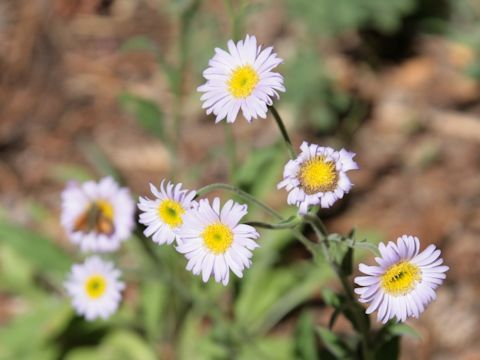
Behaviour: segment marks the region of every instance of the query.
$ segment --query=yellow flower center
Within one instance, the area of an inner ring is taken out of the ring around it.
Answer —
[[[381,278],[381,286],[385,292],[391,295],[396,296],[404,295],[410,292],[415,286],[416,282],[421,281],[421,272],[419,268],[415,265],[407,261],[403,261],[390,267]]]
[[[235,98],[244,98],[248,97],[252,93],[259,81],[259,77],[257,73],[252,66],[248,65],[238,67],[233,71],[229,80],[227,84],[230,92]]]
[[[306,194],[312,194],[322,192],[333,191],[336,186],[338,178],[335,163],[330,161],[325,161],[324,157],[316,157],[307,161],[301,166],[299,174],[299,179],[302,187]]]
[[[182,216],[185,212],[185,210],[179,202],[172,200],[168,199],[161,202],[158,208],[158,213],[163,222],[170,226],[171,228],[175,228],[182,225],[183,221]]]
[[[102,296],[105,292],[107,287],[107,282],[105,278],[101,275],[92,275],[86,280],[85,285],[85,290],[89,298],[93,299],[97,299]]]
[[[216,223],[207,226],[201,235],[204,240],[204,243],[207,248],[215,254],[220,254],[225,252],[230,246],[233,240],[233,234],[229,227],[225,225],[220,223]]]
[[[89,205],[83,214],[76,219],[74,226],[74,231],[88,232],[95,231],[100,234],[111,235],[114,231],[114,222],[113,224],[114,210],[112,204],[105,200],[97,200]]]

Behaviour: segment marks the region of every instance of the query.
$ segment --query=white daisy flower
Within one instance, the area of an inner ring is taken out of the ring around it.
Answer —
[[[432,243],[424,251],[419,252],[420,245],[418,237],[404,235],[397,239],[397,243],[389,242],[386,246],[382,243],[378,244],[381,256],[374,258],[379,266],[368,266],[364,264],[359,265],[359,270],[368,276],[357,276],[354,281],[362,287],[354,289],[360,296],[359,302],[370,304],[365,313],[369,314],[378,309],[377,319],[383,323],[396,317],[397,321],[405,321],[407,317],[418,318],[428,304],[436,298],[435,289],[440,285],[446,277],[445,273],[450,267],[442,265],[443,260],[440,256],[441,252]]]
[[[69,183],[62,194],[62,207],[61,222],[68,234],[71,241],[79,246],[83,252],[110,252],[118,249],[122,241],[126,240],[131,235],[134,225],[134,216],[135,206],[127,188],[121,188],[111,177],[106,177],[98,182],[90,181],[80,184],[73,182]]]
[[[152,236],[154,242],[160,244],[170,244],[177,238],[176,233],[183,223],[183,218],[186,211],[191,209],[197,202],[193,200],[197,192],[182,189],[182,183],[175,185],[169,182],[165,188],[164,184],[165,180],[163,180],[158,190],[154,185],[150,184],[151,191],[155,197],[154,201],[147,198],[139,198],[138,208],[143,212],[139,217],[139,222],[145,225],[144,235],[148,237]]]
[[[226,118],[227,123],[233,123],[235,120],[240,109],[249,123],[258,117],[266,118],[267,106],[272,105],[272,96],[279,98],[278,91],[285,92],[282,75],[271,70],[284,61],[272,52],[273,48],[269,47],[262,50],[262,46],[257,46],[256,37],[247,35],[245,39],[238,41],[236,45],[232,40],[228,40],[228,52],[219,48],[215,49],[216,54],[209,62],[209,66],[203,73],[206,83],[197,89],[204,93],[201,98],[203,102],[202,108],[207,109],[207,114],[216,114],[216,123]]]
[[[227,286],[229,279],[229,268],[239,277],[243,276],[243,270],[251,265],[252,250],[259,246],[255,241],[259,236],[258,232],[251,226],[244,224],[239,224],[240,220],[247,214],[247,206],[238,204],[231,200],[227,201],[221,209],[219,198],[215,198],[211,205],[208,199],[201,199],[197,207],[186,213],[183,225],[179,232],[182,243],[177,247],[177,251],[184,254],[188,261],[186,269],[198,276],[201,272],[203,281],[207,282],[212,272],[216,282],[221,282]]]
[[[111,262],[106,262],[95,255],[85,260],[84,264],[77,264],[73,265],[65,285],[68,294],[72,300],[72,304],[78,314],[83,316],[90,321],[99,318],[106,319],[116,311],[121,300],[121,292],[125,287],[124,283],[119,280],[121,273]]]
[[[306,214],[310,205],[320,205],[324,208],[330,208],[337,200],[342,198],[351,188],[352,184],[345,173],[350,170],[358,169],[358,164],[352,159],[356,154],[344,150],[336,151],[329,147],[321,147],[315,144],[310,144],[303,142],[301,146],[301,152],[296,159],[289,160],[284,169],[284,179],[277,185],[277,189],[284,188],[289,192],[287,200],[289,204],[298,206],[300,214]]]

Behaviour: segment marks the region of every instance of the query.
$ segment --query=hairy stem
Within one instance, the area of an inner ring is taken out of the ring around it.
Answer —
[[[353,290],[348,279],[337,262],[332,258],[329,249],[328,233],[325,226],[318,216],[306,215],[305,218],[308,223],[312,226],[318,238],[323,253],[326,260],[332,268],[339,279],[344,290],[349,308],[354,317],[357,327],[360,331],[362,346],[362,356],[363,360],[369,360],[373,358],[370,348],[369,339],[369,330],[358,311],[358,304],[356,301]]]
[[[246,201],[250,202],[256,205],[272,216],[276,218],[281,221],[284,220],[281,214],[262,202],[258,200],[254,197],[248,193],[232,185],[221,183],[214,183],[201,188],[197,192],[198,196],[202,196],[214,190],[220,189],[227,190],[234,193]]]
[[[289,136],[285,126],[278,112],[273,105],[269,107],[269,109],[273,116],[281,133],[285,143],[287,147],[287,150],[291,159],[294,159],[296,156],[296,154]]]

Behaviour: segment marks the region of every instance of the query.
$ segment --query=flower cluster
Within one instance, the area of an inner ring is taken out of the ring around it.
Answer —
[[[182,189],[182,184],[173,185],[169,182],[166,187],[163,180],[159,190],[151,184],[151,190],[156,199],[140,198],[138,206],[141,211],[139,221],[146,226],[143,234],[159,244],[171,244],[175,238],[177,244],[176,249],[179,253],[184,254],[188,261],[186,268],[196,275],[202,274],[202,280],[206,283],[212,274],[215,281],[227,286],[229,279],[229,273],[231,269],[238,277],[242,277],[244,269],[251,265],[252,250],[259,246],[255,241],[259,236],[258,232],[251,226],[244,224],[240,224],[240,220],[247,214],[247,206],[236,203],[231,200],[227,201],[222,208],[219,198],[215,198],[210,205],[209,199],[194,200],[196,192]]]
[[[133,230],[135,206],[127,188],[121,188],[111,177],[106,177],[98,182],[88,181],[82,184],[71,182],[64,191],[62,195],[62,214],[61,221],[71,241],[78,246],[82,252],[102,253],[115,251],[119,248],[122,242],[129,238]],[[72,299],[72,303],[77,312],[88,320],[93,320],[99,317],[105,319],[116,311],[121,299],[121,295],[124,285],[119,279],[120,273],[111,262],[103,261],[99,256],[90,256],[81,264],[73,265],[65,285],[68,294]]]
[[[181,183],[176,184],[163,180],[158,188],[150,183],[151,197],[140,197],[137,206],[140,212],[138,222],[143,225],[143,235],[159,245],[171,245],[186,258],[186,269],[206,282],[211,278],[226,286],[229,282],[231,272],[240,278],[251,265],[253,252],[258,246],[259,233],[253,226],[242,222],[248,211],[247,205],[228,200],[222,205],[218,196],[212,200],[198,197],[197,191],[185,189]],[[421,252],[419,238],[403,235],[396,243],[379,244],[380,257],[376,257],[377,266],[360,265],[358,269],[366,275],[355,277],[360,302],[369,304],[367,314],[378,310],[378,320],[384,323],[393,318],[403,322],[409,317],[418,318],[435,296],[435,291],[445,278],[448,267],[444,265],[438,249],[432,244]],[[234,123],[240,111],[249,123],[258,117],[265,118],[274,98],[285,91],[282,76],[272,70],[283,62],[273,51],[272,47],[262,48],[255,37],[247,35],[245,39],[237,42],[228,41],[228,51],[217,48],[204,73],[206,83],[198,88],[207,114],[215,114],[215,123],[225,119],[229,123]],[[84,252],[102,253],[115,251],[130,236],[135,225],[134,220],[135,205],[127,188],[121,188],[112,178],[105,178],[97,182],[89,181],[83,184],[70,183],[62,194],[62,223],[71,241]],[[298,207],[299,218],[309,215],[315,205],[328,209],[350,192],[352,185],[347,172],[359,169],[353,152],[303,142],[300,147],[300,153],[287,162],[278,189],[285,188],[288,193],[287,203]],[[82,263],[73,266],[65,286],[77,313],[89,320],[109,317],[118,307],[125,284],[119,280],[120,271],[94,254]],[[291,146],[286,130],[281,127],[287,145]]]

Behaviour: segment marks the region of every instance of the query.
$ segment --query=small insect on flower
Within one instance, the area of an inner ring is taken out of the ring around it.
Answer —
[[[127,188],[121,188],[111,177],[106,177],[98,182],[90,181],[80,184],[73,182],[69,183],[62,194],[62,210],[61,221],[68,234],[71,241],[80,246],[81,250],[87,252],[109,252],[117,250],[122,242],[130,236],[133,229],[135,205]]]
[[[397,239],[397,243],[389,242],[386,246],[382,243],[378,244],[381,257],[374,258],[379,266],[368,266],[364,264],[359,265],[359,270],[368,276],[357,276],[354,281],[362,287],[354,289],[360,296],[359,302],[370,304],[365,313],[369,314],[378,309],[377,319],[383,323],[395,317],[399,321],[405,321],[407,317],[418,318],[428,304],[436,298],[435,289],[442,284],[446,277],[445,273],[450,267],[443,265],[443,260],[440,256],[441,252],[432,243],[423,251],[419,253],[420,245],[418,237],[404,235]]]
[[[165,179],[163,180],[158,190],[154,185],[150,184],[151,191],[156,198],[152,200],[140,197],[138,205],[139,209],[143,212],[139,218],[139,222],[145,225],[144,235],[148,237],[152,236],[152,240],[156,243],[161,244],[171,244],[176,238],[178,243],[177,231],[182,225],[185,212],[196,206],[196,201],[193,200],[196,195],[196,191],[190,191],[182,188],[182,183],[175,185],[169,182],[164,186]]]
[[[320,205],[324,208],[328,208],[350,191],[352,185],[345,172],[359,168],[353,158],[356,154],[344,150],[336,151],[329,147],[321,147],[317,145],[303,142],[301,146],[301,152],[296,159],[289,160],[284,169],[284,179],[277,186],[277,188],[285,188],[289,192],[287,200],[289,204],[298,206],[300,214],[306,214],[310,205]]]
[[[114,267],[112,263],[103,261],[98,256],[93,256],[85,260],[84,264],[77,264],[73,265],[65,285],[68,294],[72,300],[72,304],[78,314],[83,316],[90,321],[99,318],[106,319],[116,311],[121,300],[121,292],[125,286],[123,282],[119,281],[120,271]]]
[[[197,207],[185,214],[184,223],[179,232],[181,243],[176,250],[184,254],[188,261],[186,269],[197,275],[202,274],[203,281],[207,282],[212,272],[216,282],[221,282],[226,286],[229,281],[229,272],[230,268],[239,278],[243,277],[243,270],[250,267],[251,263],[252,251],[259,246],[255,241],[259,236],[258,232],[251,226],[244,224],[239,224],[240,220],[247,214],[247,206],[238,204],[229,199],[221,209],[219,198],[215,198],[211,205],[208,199],[201,199]]]
[[[203,108],[207,109],[207,114],[216,114],[216,124],[224,119],[229,123],[235,122],[238,112],[242,111],[244,117],[250,122],[258,117],[265,118],[268,110],[266,106],[273,105],[272,96],[279,98],[278,92],[284,92],[283,77],[278,73],[271,71],[277,66],[284,61],[272,52],[273,48],[269,47],[262,50],[262,46],[257,46],[256,37],[247,35],[245,39],[238,41],[236,45],[232,40],[228,40],[228,52],[218,48],[214,49],[216,53],[209,63],[209,67],[202,73],[207,82],[197,90],[204,93],[201,98],[203,102]]]

